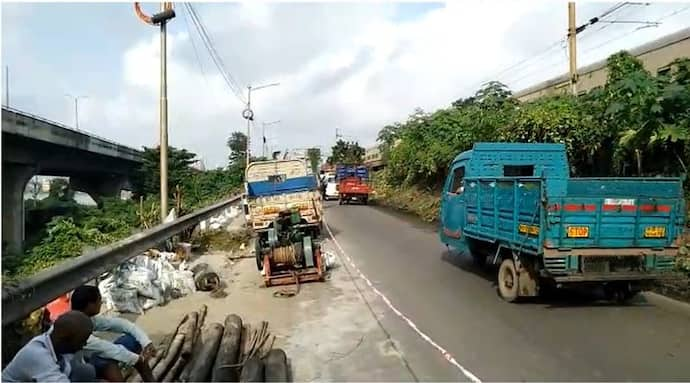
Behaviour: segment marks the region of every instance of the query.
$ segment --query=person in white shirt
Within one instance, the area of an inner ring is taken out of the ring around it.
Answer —
[[[26,344],[15,356],[2,372],[2,382],[70,382],[81,381],[86,382],[95,381],[95,372],[92,366],[73,362],[74,354],[84,347],[92,333],[94,327],[89,318],[83,313],[76,311],[69,311],[58,318],[48,331],[35,337]]]
[[[80,311],[90,317],[94,331],[105,332],[114,332],[122,334],[119,338],[112,342],[101,339],[93,335],[89,337],[84,349],[84,353],[90,364],[94,365],[97,377],[113,382],[124,382],[121,366],[134,367],[139,373],[144,382],[153,381],[152,371],[148,364],[148,359],[156,354],[154,345],[145,332],[133,323],[125,319],[99,315],[102,303],[100,292],[96,286],[83,285],[74,290],[70,298],[72,310]]]

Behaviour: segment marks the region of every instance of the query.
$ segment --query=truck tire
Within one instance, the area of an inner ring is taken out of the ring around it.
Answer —
[[[263,270],[263,262],[262,249],[261,244],[259,238],[256,238],[255,243],[255,255],[258,272]]]
[[[513,260],[509,258],[502,261],[498,271],[498,278],[497,282],[498,286],[498,292],[502,299],[508,302],[514,302],[518,299],[519,293],[519,280],[517,271]]]
[[[368,205],[368,197],[364,197],[362,203],[363,201],[363,205]]]

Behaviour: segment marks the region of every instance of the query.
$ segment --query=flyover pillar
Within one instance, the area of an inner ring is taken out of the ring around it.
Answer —
[[[11,163],[7,163],[3,161],[2,168],[2,238],[3,250],[6,246],[7,252],[14,253],[23,251],[23,243],[25,235],[24,191],[27,183],[35,173],[35,168],[31,166]]]

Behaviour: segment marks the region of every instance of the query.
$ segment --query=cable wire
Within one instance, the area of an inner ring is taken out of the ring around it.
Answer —
[[[234,77],[228,72],[209,35],[204,25],[195,9],[191,3],[184,3],[184,4],[190,15],[193,23],[212,60],[221,74],[221,75],[230,89],[243,104],[247,103],[240,87]]]

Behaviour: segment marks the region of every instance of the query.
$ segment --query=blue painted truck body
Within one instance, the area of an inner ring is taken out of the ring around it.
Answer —
[[[683,196],[683,178],[570,178],[565,146],[561,144],[513,143],[476,143],[472,150],[459,154],[451,164],[441,199],[440,236],[442,242],[462,252],[470,253],[490,249],[487,255],[496,262],[508,254],[513,257],[529,258],[540,278],[546,278],[558,283],[577,282],[644,281],[665,277],[673,268],[685,223],[685,202]]]

